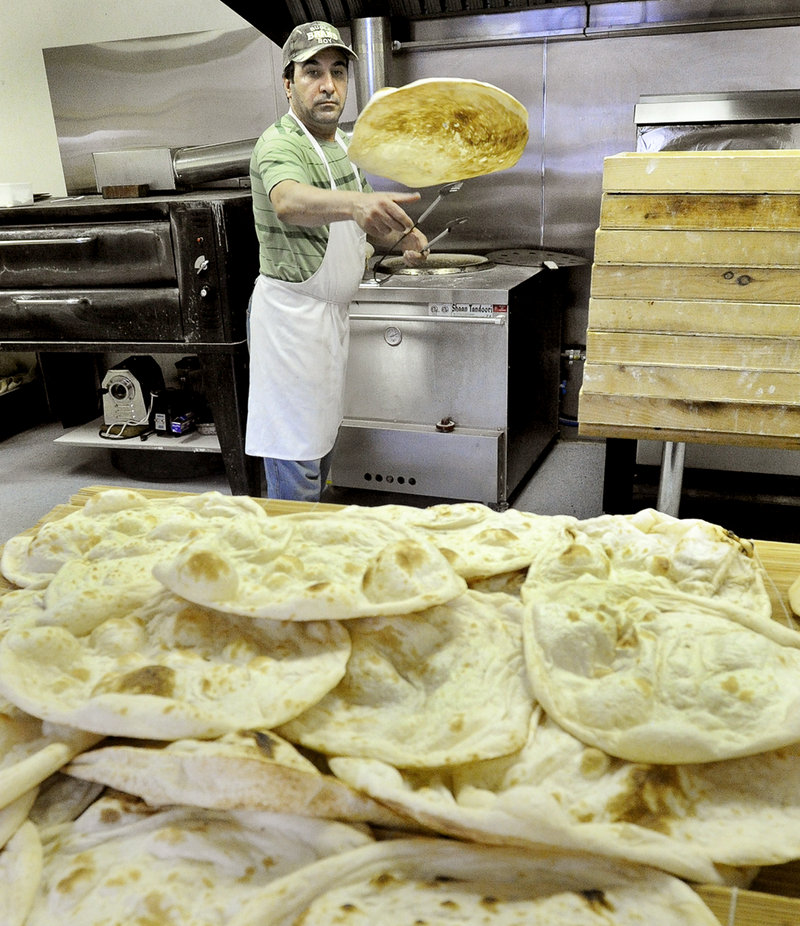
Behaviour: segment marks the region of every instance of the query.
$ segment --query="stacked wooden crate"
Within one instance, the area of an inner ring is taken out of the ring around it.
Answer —
[[[800,151],[771,150],[767,151],[692,151],[622,154],[605,158],[601,213],[592,272],[584,375],[579,401],[579,432],[584,435],[800,448]]]

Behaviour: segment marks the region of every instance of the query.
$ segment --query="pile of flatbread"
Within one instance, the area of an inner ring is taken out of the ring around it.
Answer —
[[[521,158],[529,138],[527,110],[519,101],[501,88],[476,80],[453,78],[425,78],[398,88],[384,88],[373,94],[354,123],[349,155],[353,162],[369,173],[415,188],[448,183],[485,175],[513,167]]]
[[[307,923],[480,924],[716,924],[692,884],[747,885],[759,867],[800,858],[800,631],[772,615],[771,597],[753,545],[713,524],[652,511],[590,519],[493,510],[481,504],[351,507],[272,515],[257,501],[214,493],[183,497],[108,488],[67,514],[9,540],[0,561],[8,588],[0,602],[0,926],[178,924],[246,926]]]

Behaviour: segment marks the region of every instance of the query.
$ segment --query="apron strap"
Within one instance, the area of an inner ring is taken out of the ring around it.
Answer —
[[[328,174],[332,191],[337,189],[333,175],[327,158],[321,146],[318,141],[297,116],[291,108],[288,113],[295,121],[306,136],[310,143],[317,153],[326,169]],[[337,127],[335,136],[335,140],[345,153],[348,154],[347,147],[342,138],[339,130]],[[356,165],[350,160],[350,164],[359,187],[359,191],[363,191],[363,186]]]

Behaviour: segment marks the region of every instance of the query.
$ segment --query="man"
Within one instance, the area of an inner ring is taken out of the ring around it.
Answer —
[[[420,199],[419,193],[375,193],[347,155],[347,140],[337,127],[346,101],[350,60],[357,57],[334,26],[320,21],[295,27],[283,48],[283,81],[290,111],[264,132],[255,145],[251,163],[253,207],[260,252],[260,273],[253,291],[250,313],[250,346],[251,364],[246,453],[264,458],[268,497],[317,502],[325,486],[332,450],[343,415],[344,381],[349,340],[349,307],[365,270],[367,237],[381,248],[399,247],[408,263],[420,263],[427,240],[400,205]]]

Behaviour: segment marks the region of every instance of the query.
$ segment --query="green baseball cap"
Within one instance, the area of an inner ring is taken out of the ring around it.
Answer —
[[[303,62],[314,56],[318,52],[326,48],[341,48],[351,59],[357,59],[357,54],[343,41],[338,29],[331,24],[321,21],[308,22],[294,28],[284,45],[282,50],[283,58],[283,70],[292,62]]]

